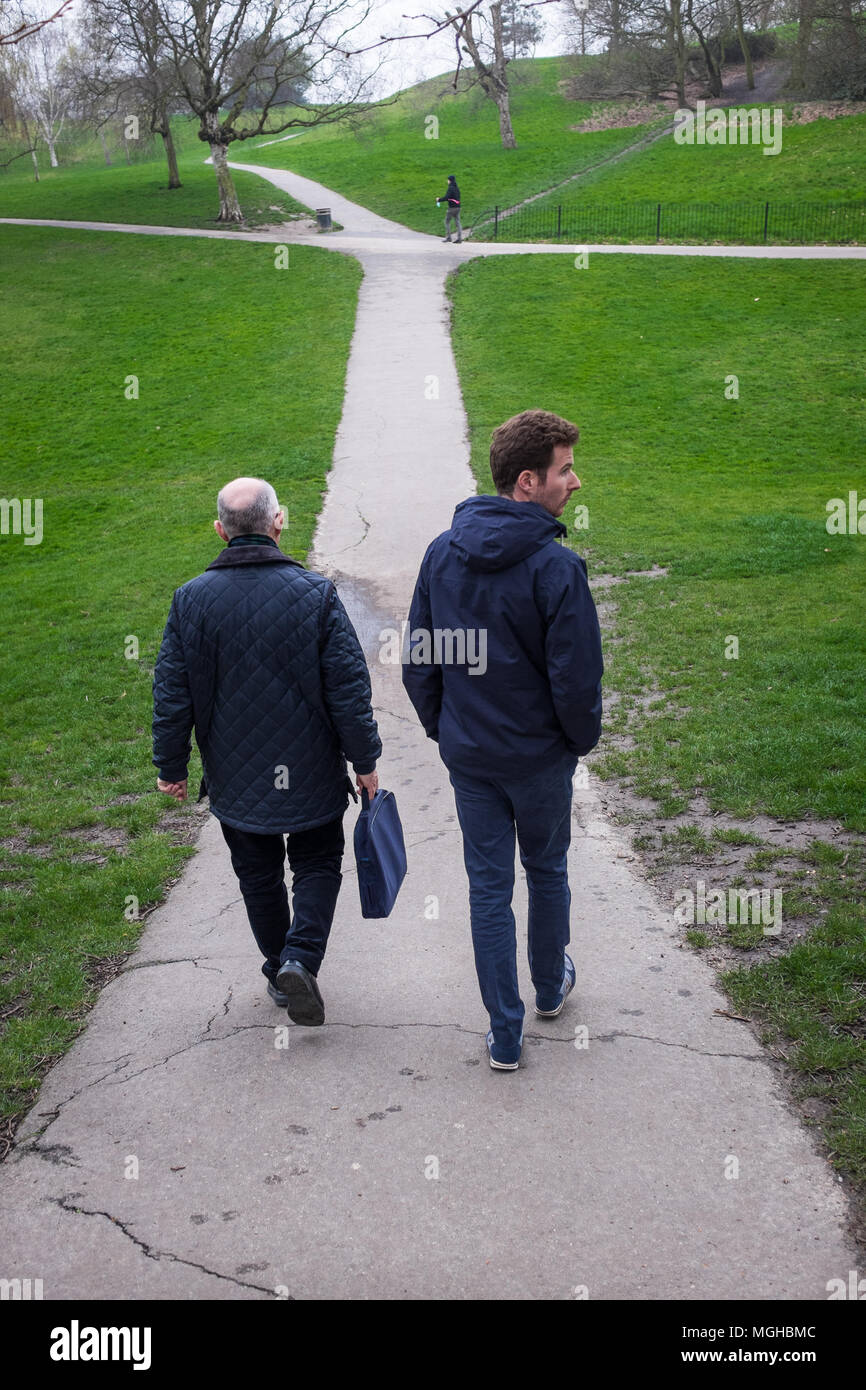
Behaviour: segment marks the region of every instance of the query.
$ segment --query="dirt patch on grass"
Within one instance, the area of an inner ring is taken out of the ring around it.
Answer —
[[[49,858],[53,852],[53,847],[49,845],[31,843],[28,837],[21,835],[0,838],[0,847],[14,855],[30,855],[41,858]]]
[[[88,959],[84,966],[84,976],[89,986],[101,989],[122,972],[125,964],[132,954],[132,951],[100,957],[93,956]]]
[[[22,1014],[25,1010],[30,997],[29,994],[25,993],[6,1003],[0,1006],[0,1024],[10,1017]]]
[[[120,827],[97,826],[79,827],[62,833],[66,837],[86,843],[103,847],[107,850],[113,850],[122,855],[127,854],[129,843],[129,833]],[[108,856],[97,852],[83,852],[75,856],[81,862],[106,863]]]
[[[590,582],[590,588],[593,593],[598,589],[608,588],[634,578],[662,578],[668,575],[668,567],[653,565],[652,569],[641,571],[628,571],[621,575],[603,574],[594,577]]]
[[[178,845],[187,845],[195,843],[209,814],[209,802],[206,797],[201,803],[194,802],[188,803],[185,811],[170,809],[161,817],[155,828],[159,832],[171,834],[172,843]]]
[[[703,795],[692,799],[685,813],[660,819],[656,801],[636,795],[624,781],[612,780],[599,784],[599,796],[606,813],[615,824],[628,829],[632,853],[666,910],[685,910],[683,894],[691,892],[697,920],[701,903],[715,905],[725,922],[691,920],[681,922],[682,944],[687,944],[689,930],[702,934],[702,952],[719,972],[772,959],[786,953],[825,917],[828,908],[814,895],[821,853],[815,842],[839,852],[839,875],[849,874],[851,900],[866,896],[866,838],[831,822],[809,819],[783,822],[761,814],[744,819],[712,811]],[[758,919],[758,900],[742,909],[734,894],[764,890],[762,904],[774,919],[770,935]]]
[[[570,126],[569,129],[580,133],[622,128],[649,124],[661,116],[666,115],[669,109],[668,103],[660,102],[654,103],[646,102],[626,103],[593,107],[589,118],[575,125]]]
[[[795,104],[791,115],[785,118],[785,124],[806,124],[822,118],[831,119],[859,114],[866,112],[866,102],[824,101],[816,101]]]

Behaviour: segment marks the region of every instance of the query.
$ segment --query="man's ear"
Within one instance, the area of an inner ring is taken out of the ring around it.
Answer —
[[[537,475],[533,470],[527,469],[522,471],[518,477],[517,482],[524,491],[531,492],[533,488],[533,483],[537,481]]]
[[[228,544],[228,539],[220,521],[215,519],[214,524],[214,528],[218,536]]]

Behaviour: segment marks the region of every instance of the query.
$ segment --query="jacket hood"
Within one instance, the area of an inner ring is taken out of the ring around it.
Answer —
[[[488,572],[507,569],[527,558],[555,538],[567,536],[567,529],[560,521],[539,504],[530,502],[516,502],[506,497],[485,495],[470,498],[460,503],[455,510],[449,541],[471,570]]]

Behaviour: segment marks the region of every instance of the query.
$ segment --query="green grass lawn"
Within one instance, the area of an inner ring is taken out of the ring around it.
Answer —
[[[216,221],[220,203],[214,169],[203,163],[208,151],[199,141],[197,150],[179,158],[181,189],[169,190],[166,160],[107,166],[95,160],[54,170],[42,169],[38,184],[22,160],[0,178],[0,217],[101,221],[193,228],[217,228],[223,225]],[[280,222],[308,213],[307,209],[279,189],[250,173],[234,172],[235,184],[247,226],[252,227]]]
[[[345,123],[311,129],[296,139],[268,145],[250,139],[234,157],[244,162],[287,168],[318,181],[378,213],[417,230],[438,233],[445,213],[434,202],[445,190],[448,175],[455,172],[461,190],[464,227],[485,210],[516,203],[635,143],[655,125],[582,133],[569,129],[589,117],[591,103],[566,100],[557,85],[576,69],[574,58],[518,59],[507,68],[512,85],[512,118],[518,148],[502,149],[496,108],[477,88],[448,95],[448,74],[406,90],[395,104],[371,113],[355,130]],[[438,138],[426,138],[430,115],[438,119]]]
[[[761,145],[677,145],[672,134],[663,137],[641,152],[588,174],[579,184],[581,202],[684,202],[707,203],[808,201],[826,203],[862,200],[866,194],[866,113],[833,119],[823,118],[802,126],[782,122],[782,142],[778,154],[765,155]],[[755,104],[760,109],[774,110],[774,104]],[[779,102],[782,111],[790,113],[791,107]]]
[[[630,579],[597,593],[606,609],[605,732],[588,762],[593,773],[655,800],[657,819],[628,811],[625,821],[642,821],[634,850],[678,846],[680,883],[735,845],[756,842],[733,827],[711,841],[687,819],[692,799],[701,793],[713,812],[744,820],[759,812],[790,822],[816,816],[859,833],[866,828],[866,535],[828,534],[826,502],[855,490],[866,500],[866,406],[862,376],[864,265],[590,255],[587,270],[563,256],[502,257],[467,263],[449,278],[455,350],[470,427],[473,467],[481,490],[490,492],[489,440],[496,425],[529,406],[552,409],[581,427],[574,462],[583,487],[564,515],[570,542],[588,559],[590,578],[662,566],[666,577]],[[747,887],[768,870],[771,883],[785,882],[785,919],[797,923],[772,958],[729,970],[722,978],[738,1012],[750,1011],[790,1064],[795,1093],[823,1107],[821,1122],[829,1152],[866,1198],[866,855],[860,833],[849,850],[817,838],[782,875],[777,850],[758,848],[748,863]],[[726,948],[766,955],[766,939],[727,930]],[[674,820],[676,832],[645,834],[661,819]],[[725,399],[728,376],[738,376],[739,399]],[[575,528],[577,503],[588,508],[588,528]],[[704,934],[688,933],[695,948],[712,944]]]
[[[21,535],[0,535],[0,567],[5,604],[4,651],[0,680],[4,733],[0,758],[0,1116],[8,1120],[26,1109],[43,1064],[66,1050],[94,996],[100,960],[132,949],[142,925],[124,918],[129,894],[137,897],[141,914],[163,898],[163,886],[189,853],[159,827],[160,817],[194,815],[158,792],[151,757],[152,674],[173,590],[206,567],[222,547],[212,528],[218,489],[237,474],[265,476],[289,513],[281,548],[304,561],[322,495],[339,417],[361,273],[355,260],[292,245],[288,269],[275,269],[273,247],[0,226],[0,289],[4,304],[0,430],[6,443],[3,496],[43,500],[43,540],[31,547]],[[189,786],[196,795],[201,767],[194,747]],[[138,377],[138,400],[125,395],[132,375]]]
[[[800,264],[590,255],[590,268],[578,271],[569,257],[512,257],[468,263],[452,283],[454,338],[471,428],[473,460],[481,486],[490,489],[487,453],[492,427],[529,405],[543,405],[575,420],[582,432],[575,459],[591,521],[588,531],[572,533],[597,573],[667,567],[668,578],[620,586],[611,678],[629,695],[665,691],[668,708],[647,726],[640,749],[628,756],[607,753],[610,770],[635,777],[639,790],[678,805],[699,785],[715,807],[741,816],[761,809],[777,817],[821,816],[866,831],[866,687],[862,674],[866,639],[866,536],[828,535],[826,502],[857,488],[866,498],[866,425],[862,377],[864,266],[857,263]],[[724,398],[728,375],[738,376],[739,400]],[[725,659],[726,637],[739,639],[739,658]]]

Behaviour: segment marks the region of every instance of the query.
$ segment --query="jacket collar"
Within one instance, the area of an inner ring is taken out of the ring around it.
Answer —
[[[266,540],[259,544],[250,544],[234,545],[229,543],[206,568],[210,569],[255,564],[281,563],[294,565],[300,568],[305,568],[300,562],[285,554],[273,543]]]

